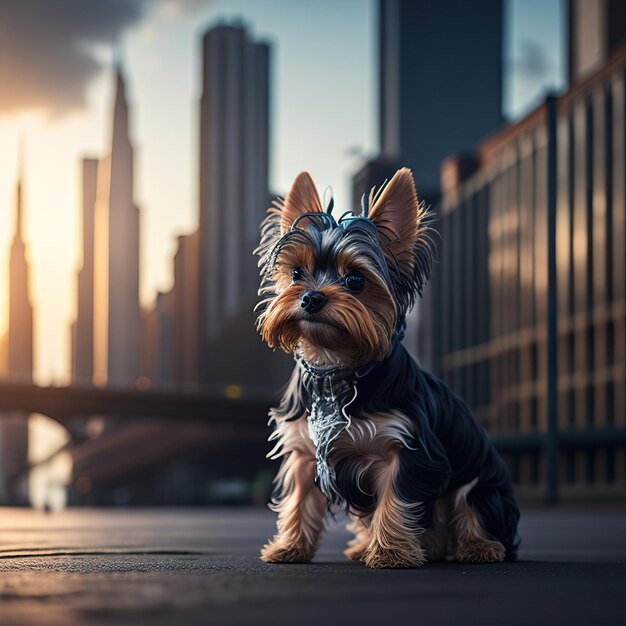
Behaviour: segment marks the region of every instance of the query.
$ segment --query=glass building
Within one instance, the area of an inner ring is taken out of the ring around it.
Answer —
[[[622,49],[559,97],[551,97],[521,121],[483,140],[474,154],[446,159],[441,169],[442,197],[439,209],[442,240],[429,298],[433,359],[437,371],[468,401],[480,423],[487,429],[509,463],[520,495],[550,500],[559,498],[626,497],[626,221],[625,217],[626,139],[626,50]]]

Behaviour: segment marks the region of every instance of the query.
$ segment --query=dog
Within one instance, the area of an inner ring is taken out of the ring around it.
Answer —
[[[421,369],[402,344],[406,316],[430,276],[434,253],[432,213],[418,200],[411,171],[403,167],[387,184],[363,197],[360,215],[347,212],[338,221],[332,216],[333,200],[324,208],[310,174],[301,172],[284,201],[276,199],[263,222],[258,250],[261,281],[257,326],[263,340],[271,347],[294,355],[296,366],[279,405],[270,411],[275,446],[267,457],[282,460],[270,508],[278,514],[277,533],[261,550],[261,559],[268,563],[310,563],[320,543],[328,510],[339,505],[351,516],[350,530],[355,534],[344,553],[372,568],[412,568],[433,560],[450,559],[468,563],[492,563],[515,559],[520,541],[517,530],[519,517],[508,469],[462,399],[433,375]]]

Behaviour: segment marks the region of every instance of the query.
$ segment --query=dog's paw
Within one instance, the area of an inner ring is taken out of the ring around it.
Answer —
[[[314,555],[314,550],[309,546],[297,544],[289,544],[280,540],[274,539],[263,547],[260,554],[261,560],[267,563],[287,563],[300,564],[309,563],[312,559]]]
[[[456,560],[461,562],[470,563],[495,563],[504,561],[505,557],[505,547],[499,542],[486,539],[480,539],[465,544],[458,547],[456,555]]]
[[[369,546],[364,552],[361,559],[367,567],[378,569],[385,569],[389,568],[398,569],[414,568],[422,565],[427,561],[423,550],[418,546],[413,546],[409,548],[397,549],[382,548],[381,546],[375,544]]]

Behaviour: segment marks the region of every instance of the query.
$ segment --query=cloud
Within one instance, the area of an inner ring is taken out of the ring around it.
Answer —
[[[112,46],[119,42],[125,31],[141,22],[150,11],[163,12],[172,20],[206,6],[207,0],[0,0],[0,116],[26,110],[38,110],[54,116],[62,115],[85,105],[85,93],[88,83],[104,68],[104,62],[93,52],[96,45]]]
[[[175,19],[179,17],[199,11],[203,9],[213,1],[211,0],[158,0],[156,8],[156,12],[161,16],[168,19]]]
[[[90,48],[94,44],[116,44],[125,29],[142,19],[145,2],[140,0],[99,0],[93,3],[82,0],[0,0],[0,114],[12,113],[22,110],[42,110],[54,115],[66,112],[83,105],[86,85],[103,67]]]

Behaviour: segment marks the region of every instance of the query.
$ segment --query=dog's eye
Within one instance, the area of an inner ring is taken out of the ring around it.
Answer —
[[[292,279],[293,282],[297,282],[302,279],[303,271],[301,267],[296,267],[294,268],[293,268],[291,273]]]
[[[366,281],[364,276],[360,272],[353,270],[344,277],[344,281],[346,288],[350,291],[354,293],[359,293],[364,289]]]

